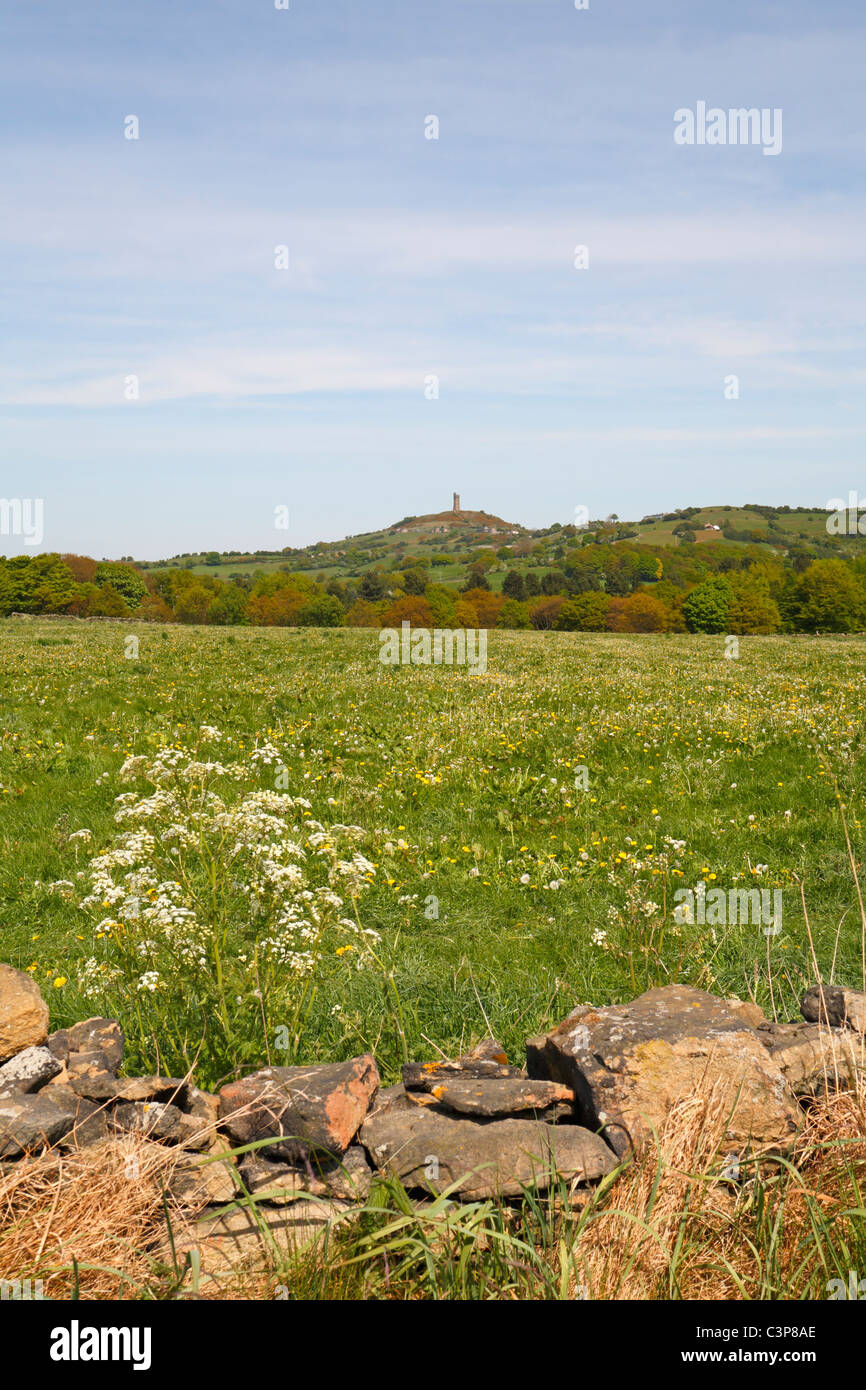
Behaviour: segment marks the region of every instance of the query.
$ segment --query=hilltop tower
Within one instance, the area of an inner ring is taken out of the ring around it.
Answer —
[[[452,510],[455,514],[459,514],[461,509],[460,506],[460,498],[458,493],[454,492],[453,495],[453,501]]]

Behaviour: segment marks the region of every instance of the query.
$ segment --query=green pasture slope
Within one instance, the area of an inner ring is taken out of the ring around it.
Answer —
[[[844,814],[857,864],[862,856],[865,640],[858,638],[740,638],[738,659],[726,659],[724,638],[490,632],[486,674],[436,667],[386,667],[378,661],[378,633],[364,630],[215,629],[8,619],[0,624],[3,729],[0,759],[0,959],[31,972],[49,998],[54,1028],[102,1011],[120,1017],[127,1033],[129,1070],[196,1066],[206,1084],[274,1053],[279,1028],[289,1029],[291,1057],[310,1061],[374,1051],[389,1080],[405,1058],[453,1052],[493,1029],[518,1058],[526,1037],[556,1022],[578,1001],[611,1002],[675,979],[757,1001],[783,1019],[797,1016],[799,992],[814,976],[801,899],[802,886],[821,971],[855,987],[862,985],[861,922],[843,827]],[[252,790],[280,788],[309,801],[309,819],[360,827],[359,851],[372,866],[356,920],[379,935],[364,970],[354,949],[329,948],[303,982],[286,966],[265,971],[261,925],[231,866],[229,845],[206,883],[189,849],[180,890],[199,904],[206,960],[195,967],[132,922],[110,926],[116,907],[81,908],[91,859],[124,831],[114,820],[115,797],[154,791],[118,778],[128,756],[151,758],[169,746],[241,769],[210,783],[227,804]],[[771,938],[756,925],[704,926],[675,920],[673,893],[700,881],[711,887],[778,887],[784,896],[783,930]],[[277,765],[249,756],[264,743],[279,751]],[[201,743],[200,726],[219,729],[219,742]],[[131,631],[140,641],[138,658],[125,656]]]

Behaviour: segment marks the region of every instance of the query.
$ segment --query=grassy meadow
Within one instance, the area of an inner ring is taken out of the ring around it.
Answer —
[[[3,733],[0,749],[0,913],[3,960],[32,973],[49,1000],[54,1028],[101,1011],[120,1018],[127,1036],[127,1066],[178,1073],[193,1065],[208,1086],[260,1062],[315,1061],[373,1051],[389,1081],[402,1061],[452,1053],[493,1030],[519,1061],[525,1038],[559,1021],[578,1002],[610,1003],[674,980],[756,1001],[782,1019],[797,1016],[800,991],[815,975],[803,901],[822,974],[859,988],[862,978],[861,921],[845,830],[859,862],[864,782],[860,752],[865,707],[862,638],[744,637],[737,659],[726,659],[724,638],[490,632],[485,675],[459,668],[382,666],[376,631],[228,630],[134,625],[139,657],[128,657],[130,624],[10,620],[0,624]],[[782,889],[783,930],[770,938],[755,924],[716,927],[676,920],[673,893],[698,885]]]

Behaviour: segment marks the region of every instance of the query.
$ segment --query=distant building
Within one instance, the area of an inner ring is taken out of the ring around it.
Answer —
[[[459,514],[461,509],[460,504],[460,496],[455,492],[453,495],[453,502],[452,509],[455,514]]]

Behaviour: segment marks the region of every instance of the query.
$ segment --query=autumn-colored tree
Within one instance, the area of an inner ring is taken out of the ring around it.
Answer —
[[[463,600],[472,604],[477,612],[477,627],[482,628],[492,628],[496,626],[497,620],[505,601],[503,596],[484,588],[475,588],[463,593]]]
[[[247,612],[251,623],[256,626],[297,626],[297,617],[307,598],[294,590],[285,588],[269,594],[251,594],[247,602]]]
[[[478,630],[481,626],[477,609],[472,601],[461,595],[455,606],[454,622],[456,627],[471,630]]]
[[[347,626],[356,627],[381,628],[384,624],[380,606],[359,598],[348,610],[345,619]]]
[[[530,619],[532,627],[538,630],[551,630],[555,627],[566,601],[564,597],[554,597],[544,599],[533,604],[530,610]]]
[[[250,623],[259,626],[298,626],[299,615],[306,603],[322,591],[315,581],[307,576],[279,572],[258,577],[246,605]]]
[[[420,595],[407,595],[392,602],[385,611],[383,626],[399,629],[404,621],[408,621],[412,627],[430,628],[434,626],[432,609],[426,598]]]
[[[143,599],[136,612],[136,616],[151,622],[171,622],[173,618],[172,610],[158,593],[150,593]]]
[[[92,583],[97,569],[97,562],[90,557],[73,554],[64,554],[61,558],[72,574],[74,579],[79,583]]]
[[[609,630],[613,631],[638,633],[661,632],[668,630],[669,620],[669,611],[661,601],[648,592],[639,590],[624,598],[615,598],[611,600],[606,620]]]

